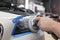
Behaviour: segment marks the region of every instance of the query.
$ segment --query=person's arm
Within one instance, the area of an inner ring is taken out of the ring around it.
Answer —
[[[52,29],[53,27],[52,32],[55,33],[60,39],[60,23],[56,22],[55,21],[53,26],[52,24]]]
[[[53,19],[45,17],[38,17],[34,20],[38,21],[38,24],[39,28],[45,31],[52,32],[58,36],[60,39],[60,23],[53,20]]]

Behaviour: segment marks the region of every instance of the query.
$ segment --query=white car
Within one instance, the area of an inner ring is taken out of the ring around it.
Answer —
[[[40,34],[36,33],[33,33],[27,29],[24,29],[23,25],[23,23],[21,28],[21,26],[19,27],[18,28],[19,25],[16,26],[17,21],[19,20],[14,20],[16,21],[12,20],[15,18],[22,19],[22,16],[20,15],[13,14],[5,12],[0,11],[0,39],[3,40],[44,40],[44,36],[42,35],[41,37]],[[15,21],[16,23],[14,23]],[[19,22],[21,23],[23,22]],[[14,22],[13,23],[13,21],[14,21]],[[19,24],[19,23],[18,22],[18,24]],[[19,30],[19,28],[20,28],[20,29]],[[25,30],[22,30],[23,29]],[[41,32],[41,31],[40,30],[40,32]],[[2,34],[2,35],[1,36],[1,34]]]

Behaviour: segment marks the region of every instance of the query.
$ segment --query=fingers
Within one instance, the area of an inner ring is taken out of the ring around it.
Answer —
[[[35,20],[35,21],[39,21],[40,19],[40,17],[36,17]]]

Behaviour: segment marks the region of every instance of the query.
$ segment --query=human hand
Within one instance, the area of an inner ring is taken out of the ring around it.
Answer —
[[[34,19],[39,22],[37,23],[39,24],[37,24],[39,28],[43,30],[48,32],[52,32],[53,28],[53,25],[55,25],[55,21],[53,19],[46,17],[38,17]]]

